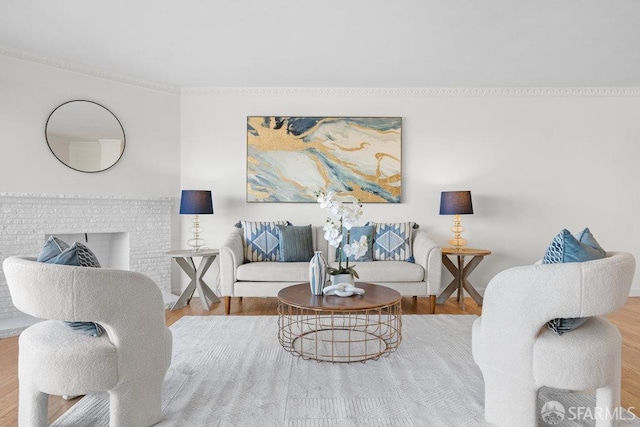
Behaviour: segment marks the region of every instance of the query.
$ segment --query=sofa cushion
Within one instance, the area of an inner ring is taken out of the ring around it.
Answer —
[[[352,243],[361,239],[362,236],[367,236],[367,251],[364,255],[357,259],[352,256],[348,257],[350,261],[366,262],[373,261],[373,244],[375,227],[371,225],[362,226],[352,227],[349,231],[349,243]],[[343,245],[347,244],[347,230],[343,229],[342,233],[343,237],[342,241]],[[347,260],[346,256],[343,251],[342,256],[343,262]],[[337,247],[336,249],[336,259],[338,258]]]
[[[286,225],[288,221],[263,222],[245,221],[241,221],[241,225],[243,230],[244,239],[243,241],[245,253],[244,257],[246,262],[267,261],[278,261],[280,258],[280,249],[277,225]]]
[[[579,262],[589,261],[606,257],[606,252],[597,241],[588,228],[586,228],[575,237],[567,230],[563,229],[559,234],[555,236],[552,242],[548,247],[542,262],[544,264]],[[587,321],[589,317],[579,318],[559,318],[553,319],[547,323],[548,328],[558,335],[576,329]]]
[[[309,282],[309,262],[268,263],[254,262],[238,266],[236,274],[239,281],[272,282]],[[360,277],[359,281],[382,282],[417,282],[425,280],[425,271],[421,266],[403,261],[375,261],[371,262],[356,263],[356,269]],[[332,267],[337,267],[337,263],[330,263]]]
[[[374,223],[375,227],[374,244],[374,251],[373,256],[375,261],[406,261],[412,259],[411,236],[413,228],[413,224],[409,222],[401,223]]]
[[[417,282],[425,280],[425,271],[422,266],[404,261],[374,261],[372,262],[358,262],[353,265],[359,276],[359,281],[370,282]]]
[[[286,282],[290,281],[309,282],[309,261],[306,262],[288,262],[284,263],[278,262],[258,262],[246,263],[239,266],[236,271],[237,280],[244,281]]]
[[[309,262],[314,254],[313,238],[311,225],[305,226],[289,226],[279,224],[277,227],[279,237],[280,257],[280,262]]]

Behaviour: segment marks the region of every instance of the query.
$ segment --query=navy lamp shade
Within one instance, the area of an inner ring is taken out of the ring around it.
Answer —
[[[201,250],[205,242],[200,236],[202,230],[199,221],[199,215],[206,214],[213,214],[212,192],[208,190],[182,190],[180,208],[180,214],[190,214],[194,216],[190,230],[193,234],[193,237],[187,241],[187,244],[192,247],[193,252]]]
[[[182,190],[180,209],[180,214],[213,214],[213,210],[212,195],[211,191],[203,190]]]
[[[447,242],[457,250],[461,250],[468,242],[460,236],[465,229],[461,226],[461,220],[460,215],[465,214],[473,214],[473,209],[471,195],[471,191],[447,191],[441,192],[440,211],[440,215],[454,215],[454,226],[449,229],[454,232],[454,237]]]

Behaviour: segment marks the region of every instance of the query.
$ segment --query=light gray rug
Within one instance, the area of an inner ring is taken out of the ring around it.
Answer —
[[[229,316],[183,317],[173,325],[174,351],[172,364],[166,376],[163,401],[163,419],[158,426],[286,426],[290,427],[353,426],[485,426],[483,419],[483,382],[481,373],[471,357],[471,324],[477,316],[457,315],[404,315],[403,320],[403,339],[398,350],[387,357],[356,364],[334,364],[303,360],[283,350],[277,339],[277,316]],[[85,397],[55,422],[53,426],[108,426],[108,402],[106,393]],[[540,392],[539,407],[552,400],[561,402],[567,407],[593,407],[595,397],[585,394],[546,389]],[[594,425],[592,423],[572,422],[565,419],[560,426]],[[621,425],[639,425],[624,421]]]

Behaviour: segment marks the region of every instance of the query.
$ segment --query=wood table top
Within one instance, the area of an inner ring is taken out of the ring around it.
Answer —
[[[460,248],[460,249],[449,247],[445,247],[441,248],[441,253],[448,255],[476,256],[486,256],[491,254],[490,250],[483,249],[467,248]]]
[[[362,282],[356,282],[355,286],[365,290],[364,295],[355,295],[348,297],[340,297],[336,295],[311,295],[310,286],[308,282],[287,287],[281,290],[278,294],[278,299],[287,305],[302,308],[321,311],[353,311],[373,309],[390,306],[397,303],[401,300],[401,296],[399,292],[385,286]]]
[[[202,249],[197,251],[191,250],[177,250],[169,252],[168,251],[168,255],[174,258],[193,257],[211,256],[215,255],[219,255],[219,249]]]

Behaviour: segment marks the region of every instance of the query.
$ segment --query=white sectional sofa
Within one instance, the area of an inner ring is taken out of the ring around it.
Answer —
[[[220,293],[225,301],[225,314],[230,312],[231,297],[276,297],[280,290],[291,285],[309,281],[309,262],[244,262],[243,232],[242,228],[235,228],[220,249]],[[376,261],[351,263],[355,268],[359,276],[359,281],[383,285],[394,289],[404,296],[430,296],[430,312],[435,313],[435,298],[441,291],[441,251],[439,246],[431,240],[425,231],[417,229],[412,232],[412,250],[415,263],[404,261]],[[313,226],[312,230],[314,250],[321,251],[330,266],[337,266],[335,248],[329,246],[321,227]]]

